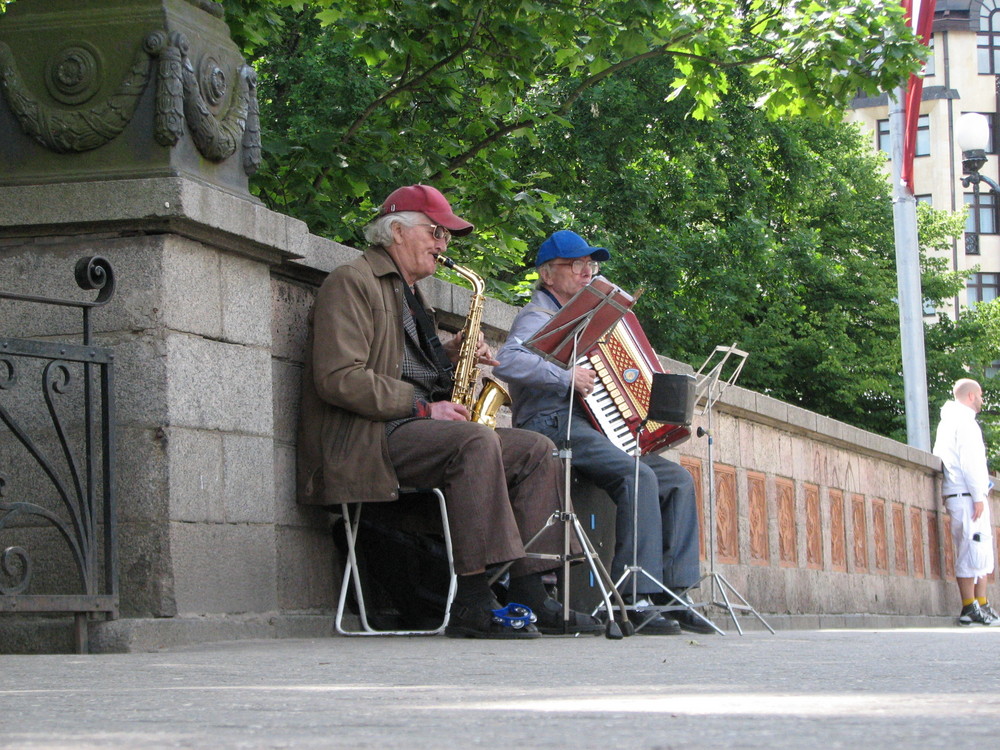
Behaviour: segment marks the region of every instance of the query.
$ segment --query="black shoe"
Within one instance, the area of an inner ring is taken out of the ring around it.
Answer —
[[[702,634],[712,634],[717,632],[710,624],[690,610],[685,609],[664,612],[664,616],[677,622],[681,629],[690,632]]]
[[[550,597],[543,602],[542,606],[534,609],[537,619],[537,628],[540,633],[548,635],[573,634],[597,634],[603,632],[604,626],[596,619],[588,614],[570,610],[568,619],[564,620],[562,603]]]
[[[664,617],[657,612],[644,612],[640,609],[629,613],[630,622],[634,625],[636,634],[651,635],[681,635],[681,627],[675,620]]]
[[[473,608],[463,605],[453,605],[449,621],[444,632],[447,637],[458,638],[502,639],[528,639],[539,638],[541,634],[532,623],[513,625],[505,623],[502,618],[495,616],[493,611],[487,609]]]

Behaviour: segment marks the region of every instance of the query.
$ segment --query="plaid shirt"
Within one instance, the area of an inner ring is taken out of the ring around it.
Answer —
[[[415,387],[414,406],[414,415],[386,423],[387,436],[400,425],[417,418],[422,418],[420,402],[426,403],[449,399],[454,384],[449,373],[442,372],[436,363],[435,359],[420,335],[416,321],[409,307],[404,303],[402,313],[402,324],[406,335],[402,365],[402,379]]]

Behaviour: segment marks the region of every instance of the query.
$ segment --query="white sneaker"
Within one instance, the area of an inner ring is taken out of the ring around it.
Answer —
[[[977,601],[973,600],[970,604],[963,607],[958,618],[958,625],[967,626],[975,624],[980,625],[990,625],[991,622],[997,622],[997,619],[990,616],[983,612]]]
[[[1000,616],[992,607],[988,602],[986,605],[980,605],[980,609],[984,616],[989,620],[986,624],[989,626],[1000,626]]]

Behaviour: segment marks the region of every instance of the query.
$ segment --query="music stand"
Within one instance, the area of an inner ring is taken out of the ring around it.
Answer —
[[[745,363],[748,352],[737,349],[735,343],[730,346],[717,346],[697,371],[696,400],[703,400],[701,415],[707,416],[708,428],[698,427],[697,436],[708,436],[709,491],[706,522],[709,526],[709,571],[700,578],[699,584],[706,579],[710,581],[708,600],[692,605],[698,607],[712,605],[727,611],[741,636],[743,631],[733,610],[749,611],[774,635],[774,630],[756,610],[715,567],[716,495],[714,463],[713,407],[724,391],[736,381]],[[738,361],[728,377],[722,378],[723,369],[730,357]],[[735,604],[730,598],[730,594],[740,602]],[[721,601],[716,599],[716,589],[721,596]]]
[[[639,576],[643,576],[672,598],[676,604],[648,607],[643,611],[658,612],[686,609],[703,621],[721,635],[726,634],[697,609],[695,605],[673,591],[660,580],[638,564],[638,514],[639,492],[639,468],[641,456],[641,433],[649,422],[659,422],[681,425],[691,425],[695,398],[696,380],[694,376],[669,373],[653,373],[647,414],[636,430],[635,443],[633,448],[634,470],[633,485],[632,564],[626,567],[619,580],[615,582],[615,587],[620,588],[627,579],[632,578],[631,592],[633,607],[638,603],[637,585]]]
[[[557,314],[531,338],[524,342],[523,346],[544,359],[567,369],[576,365],[581,350],[586,351],[605,335],[633,305],[636,299],[604,279],[595,279],[569,300]],[[560,522],[564,524],[563,550],[561,556],[526,552],[529,557],[561,560],[563,564],[562,587],[564,633],[568,632],[570,589],[570,564],[575,557],[571,554],[571,531],[575,534],[600,590],[608,612],[612,612],[611,595],[621,615],[621,623],[609,616],[606,626],[606,638],[619,639],[634,632],[626,613],[624,601],[575,514],[571,498],[572,458],[571,421],[568,417],[565,444],[557,449],[557,455],[564,463],[564,489],[561,510],[552,515],[542,529],[524,545],[526,549],[553,523]],[[568,393],[569,416],[573,405],[573,388]]]

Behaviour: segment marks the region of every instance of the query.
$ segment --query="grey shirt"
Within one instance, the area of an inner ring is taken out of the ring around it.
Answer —
[[[499,350],[496,357],[500,364],[493,369],[494,374],[508,384],[512,400],[513,421],[514,427],[521,427],[533,419],[568,410],[573,380],[571,370],[545,360],[522,345],[535,334],[560,308],[557,302],[542,290],[536,290],[531,300],[516,316],[505,344]]]

